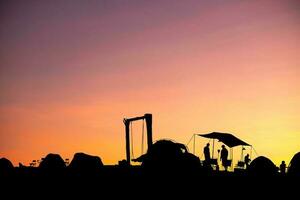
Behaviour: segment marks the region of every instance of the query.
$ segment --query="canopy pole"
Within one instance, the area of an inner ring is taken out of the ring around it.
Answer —
[[[215,139],[213,139],[213,143],[212,154],[212,160],[214,157],[214,147]]]
[[[231,148],[231,166],[230,166],[232,170],[233,160],[233,148]]]
[[[250,158],[252,161],[252,144],[251,147],[250,154]]]
[[[243,161],[244,153],[243,154],[244,150],[244,146],[242,146],[241,155],[241,161]]]

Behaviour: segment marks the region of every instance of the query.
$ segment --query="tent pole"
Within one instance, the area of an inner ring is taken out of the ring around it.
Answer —
[[[193,146],[193,153],[195,156],[195,135],[194,133]]]
[[[188,146],[193,138],[194,135],[191,136],[193,137],[191,137],[186,145]]]

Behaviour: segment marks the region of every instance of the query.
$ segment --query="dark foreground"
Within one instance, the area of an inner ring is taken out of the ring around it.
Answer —
[[[0,178],[1,182],[1,193],[8,193],[10,197],[16,196],[29,197],[33,197],[40,196],[41,199],[46,198],[53,197],[57,199],[68,197],[67,199],[75,197],[84,196],[84,199],[110,199],[116,197],[143,199],[153,198],[158,199],[167,197],[167,199],[184,196],[184,199],[192,198],[202,199],[209,198],[242,199],[253,198],[257,199],[266,198],[274,194],[278,198],[287,198],[295,195],[299,190],[299,178],[280,174],[272,175],[267,175],[261,174],[251,175],[244,172],[235,173],[231,172],[199,172],[185,170],[184,172],[171,170],[165,171],[145,171],[139,167],[135,167],[121,168],[117,166],[106,166],[100,171],[71,171],[66,169],[58,171],[43,171],[37,168],[17,168],[9,174],[2,174]]]
[[[10,161],[4,158],[0,159],[0,178],[1,188],[0,195],[11,198],[0,198],[3,199],[14,199],[13,196],[21,196],[22,199],[42,199],[46,198],[59,199],[70,199],[82,197],[85,199],[112,199],[118,197],[122,199],[170,199],[174,198],[187,199],[260,199],[264,198],[269,199],[299,199],[300,195],[300,152],[293,157],[285,174],[283,170],[279,170],[270,159],[262,156],[256,158],[245,168],[238,169],[233,172],[215,171],[210,163],[201,162],[199,158],[185,150],[182,144],[175,143],[168,141],[161,141],[155,143],[147,153],[139,158],[140,166],[133,166],[129,163],[125,161],[120,161],[118,165],[110,166],[104,165],[99,157],[95,156],[91,156],[83,153],[76,153],[70,164],[66,165],[64,161],[59,155],[53,154],[48,154],[37,167],[30,167],[20,164],[19,167],[14,167]]]

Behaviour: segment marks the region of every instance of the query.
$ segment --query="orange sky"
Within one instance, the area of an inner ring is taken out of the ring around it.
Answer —
[[[300,150],[300,85],[299,81],[300,73],[300,29],[299,2],[287,0],[261,1],[134,1],[29,1],[25,2],[9,1],[0,3],[0,44],[0,157],[7,157],[16,165],[20,162],[27,165],[31,160],[41,158],[50,152],[59,153],[65,158],[71,158],[74,153],[80,151],[100,156],[105,164],[114,164],[125,157],[125,136],[122,118],[138,116],[150,111],[153,115],[154,139],[169,138],[186,144],[193,134],[216,131],[229,132],[252,144],[260,155],[268,156],[277,164],[283,160],[289,162],[292,156]],[[134,130],[136,155],[140,154],[141,123],[135,123]],[[197,143],[197,155],[201,156],[201,151],[207,140],[198,138]],[[236,150],[235,157],[239,158],[240,152]]]

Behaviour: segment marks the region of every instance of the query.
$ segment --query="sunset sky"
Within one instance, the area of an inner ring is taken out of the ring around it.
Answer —
[[[258,154],[269,157],[277,166],[283,159],[288,163],[294,154],[300,150],[300,2],[296,0],[258,0],[240,1],[236,0],[183,1],[169,0],[157,1],[129,0],[64,0],[32,1],[2,0],[0,4],[0,157],[6,157],[16,165],[20,162],[27,165],[34,159],[39,159],[50,152],[57,153],[63,157],[72,159],[74,152],[83,152],[100,156],[105,164],[115,164],[120,160],[125,158],[125,136],[123,118],[138,116],[148,113],[153,113],[153,140],[167,138],[186,144],[193,134],[216,131],[232,133],[254,146]],[[133,125],[135,156],[140,154],[142,121]],[[209,140],[197,137],[196,155],[201,157],[203,146]],[[235,159],[240,159],[240,148],[236,148]]]

